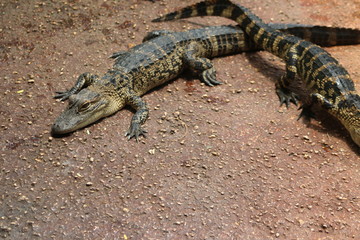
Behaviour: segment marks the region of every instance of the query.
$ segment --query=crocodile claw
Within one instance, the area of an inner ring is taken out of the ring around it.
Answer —
[[[201,77],[204,83],[208,85],[208,86],[212,86],[222,84],[222,82],[217,80],[216,77],[216,72],[214,68],[210,68],[202,72]]]
[[[56,99],[61,99],[59,100],[63,101],[69,98],[72,94],[70,91],[57,91],[55,96],[53,97]]]
[[[138,139],[140,135],[144,136],[146,139],[146,135],[147,131],[142,129],[139,124],[131,124],[130,129],[126,132],[125,136],[127,136],[128,140],[129,140],[134,137],[135,137],[135,138],[138,143]]]
[[[298,96],[294,93],[288,90],[289,89],[282,88],[278,88],[277,87],[276,92],[279,98],[280,102],[280,106],[282,106],[284,103],[288,109],[289,106],[290,101],[291,102],[297,106],[298,102]]]
[[[315,118],[315,115],[311,109],[311,106],[309,105],[301,105],[298,110],[302,109],[301,110],[301,111],[297,120],[301,119],[303,116],[306,120],[310,120],[311,118]]]

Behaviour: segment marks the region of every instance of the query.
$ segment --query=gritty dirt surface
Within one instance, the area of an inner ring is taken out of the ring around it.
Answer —
[[[183,30],[200,27],[194,23],[217,25],[232,23],[224,18],[191,18],[192,22],[150,23],[157,15],[197,2],[195,0],[177,1],[147,1],[143,0],[27,1],[6,0],[1,2],[0,51],[1,106],[0,127],[1,154],[0,163],[0,236],[9,239],[360,239],[360,172],[359,150],[341,125],[324,113],[317,112],[317,119],[310,122],[296,121],[299,112],[294,105],[288,109],[280,107],[274,88],[274,81],[284,73],[282,61],[265,52],[242,54],[214,59],[219,79],[226,84],[214,87],[205,86],[188,74],[182,75],[176,80],[143,96],[150,108],[150,117],[145,125],[149,136],[137,143],[124,137],[133,112],[129,107],[112,116],[63,138],[52,138],[49,132],[51,125],[67,104],[53,99],[54,91],[70,88],[78,75],[84,72],[103,73],[113,65],[108,56],[113,52],[127,49],[140,43],[146,32],[158,29]],[[243,5],[247,6],[267,22],[286,22],[354,27],[360,27],[360,4],[358,0],[296,0],[292,1],[244,0]],[[327,48],[349,71],[359,89],[360,85],[360,45]]]

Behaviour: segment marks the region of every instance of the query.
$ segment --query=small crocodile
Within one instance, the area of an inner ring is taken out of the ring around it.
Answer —
[[[130,127],[126,134],[130,140],[134,136],[137,140],[140,135],[145,135],[145,131],[141,127],[147,118],[149,110],[140,96],[144,94],[151,89],[164,83],[177,76],[183,69],[188,68],[198,74],[203,82],[210,86],[221,84],[216,80],[215,69],[208,58],[217,56],[258,49],[237,26],[217,26],[191,30],[183,32],[172,32],[164,30],[150,32],[145,38],[144,42],[126,51],[114,53],[111,57],[115,59],[115,63],[112,69],[108,70],[102,77],[88,73],[81,74],[74,85],[69,91],[57,92],[56,98],[63,100],[69,99],[69,105],[56,120],[52,127],[52,134],[56,136],[72,132],[88,125],[100,119],[115,113],[126,105],[133,107],[136,111],[132,118]],[[332,28],[297,25],[293,25],[289,28],[285,25],[278,25],[277,27],[308,38],[320,44],[328,45],[356,43],[360,43],[360,31],[342,28],[336,29]]]
[[[310,42],[295,36],[278,31],[262,21],[259,17],[253,14],[249,9],[228,0],[206,0],[184,8],[153,20],[155,22],[172,20],[198,16],[222,16],[236,21],[250,39],[267,51],[285,60],[286,66],[286,74],[276,82],[276,91],[281,103],[287,106],[291,102],[296,105],[298,97],[294,92],[289,89],[290,84],[295,81],[295,77],[299,76],[309,92],[311,101],[303,103],[300,116],[306,116],[311,117],[312,113],[310,109],[313,104],[318,104],[329,113],[339,120],[349,132],[354,142],[360,147],[360,97],[357,93],[349,74],[330,54],[320,47]]]

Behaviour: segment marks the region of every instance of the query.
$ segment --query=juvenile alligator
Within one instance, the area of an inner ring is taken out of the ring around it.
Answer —
[[[278,31],[265,23],[248,9],[240,5],[233,3],[228,0],[207,0],[168,14],[152,21],[157,22],[199,16],[220,16],[235,20],[251,39],[259,46],[269,52],[285,60],[286,66],[286,74],[276,82],[276,91],[282,105],[284,103],[288,106],[289,102],[297,103],[297,96],[289,88],[291,82],[295,80],[297,74],[300,78],[310,92],[310,103],[303,103],[300,116],[305,115],[311,116],[311,106],[316,103],[340,121],[350,133],[353,140],[360,147],[360,97],[356,92],[353,81],[352,81],[348,72],[325,50],[314,44],[289,34]]]
[[[183,69],[187,68],[197,73],[203,82],[210,86],[221,84],[216,80],[215,69],[208,58],[217,56],[245,51],[256,50],[255,46],[239,28],[231,26],[220,26],[218,27],[210,27],[182,32],[156,31],[152,32],[145,38],[145,42],[132,48],[128,51],[115,53],[111,56],[116,60],[114,66],[101,77],[88,73],[81,74],[73,87],[69,91],[58,92],[55,97],[62,100],[69,99],[69,105],[56,120],[52,127],[52,134],[56,135],[68,133],[84,127],[121,109],[126,105],[132,106],[136,111],[131,121],[130,127],[126,134],[129,139],[133,137],[137,138],[146,132],[140,128],[148,116],[148,109],[144,101],[139,97],[151,89],[164,83],[177,76]],[[315,27],[296,25],[290,25],[293,34],[298,34],[321,44],[328,45],[355,43],[360,43],[360,31],[348,29],[336,29],[324,27]],[[327,36],[337,36],[331,39]],[[278,27],[285,29],[283,25]],[[336,37],[339,41],[335,43]]]

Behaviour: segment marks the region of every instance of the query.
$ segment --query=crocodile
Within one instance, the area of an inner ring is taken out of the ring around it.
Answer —
[[[355,88],[354,83],[346,69],[340,65],[338,61],[322,48],[315,44],[290,34],[284,33],[273,28],[268,24],[264,23],[261,19],[245,7],[227,0],[206,0],[167,14],[163,16],[153,20],[153,22],[158,22],[200,16],[218,16],[227,18],[236,21],[240,27],[256,45],[284,60],[286,65],[286,72],[276,83],[276,92],[280,101],[280,105],[284,104],[288,107],[289,103],[298,104],[298,96],[290,89],[290,85],[299,79],[309,93],[309,101],[303,101],[299,118],[303,116],[312,117],[311,107],[315,104],[319,105],[327,112],[339,120],[348,131],[356,144],[360,147],[360,97]]]
[[[140,135],[145,136],[146,131],[141,128],[148,116],[149,110],[141,96],[151,89],[164,83],[174,78],[187,68],[199,75],[202,81],[210,86],[222,83],[216,79],[216,73],[212,63],[208,58],[245,51],[250,51],[259,49],[243,32],[240,28],[233,26],[213,26],[181,32],[172,32],[165,30],[153,31],[146,36],[143,43],[136,46],[127,51],[122,51],[114,53],[111,58],[115,59],[115,65],[101,77],[94,74],[84,73],[79,76],[74,86],[69,90],[57,93],[54,97],[63,100],[69,99],[69,105],[56,120],[52,127],[52,135],[57,136],[73,132],[99,120],[113,114],[128,104],[136,110],[132,118],[130,127],[126,134],[129,139],[133,137],[137,140]],[[304,36],[320,44],[329,45],[356,43],[360,43],[360,31],[352,29],[297,25],[277,25],[280,29]]]

